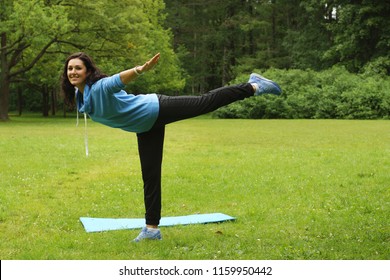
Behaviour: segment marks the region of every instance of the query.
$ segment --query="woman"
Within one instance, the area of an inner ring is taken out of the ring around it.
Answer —
[[[253,96],[268,93],[280,95],[281,89],[276,83],[257,74],[251,74],[248,83],[219,88],[200,96],[168,96],[155,94],[137,95],[128,94],[123,90],[126,85],[154,67],[160,59],[159,53],[144,64],[121,72],[110,77],[103,74],[95,65],[91,58],[83,52],[70,55],[66,61],[62,76],[62,88],[65,95],[65,101],[70,105],[76,105],[79,112],[86,113],[93,120],[114,128],[120,128],[126,131],[137,133],[138,147],[144,186],[145,219],[146,225],[134,241],[138,242],[144,239],[161,239],[161,234],[158,228],[161,216],[161,170],[163,155],[163,148],[165,125],[177,121],[201,115],[215,110],[230,103]]]

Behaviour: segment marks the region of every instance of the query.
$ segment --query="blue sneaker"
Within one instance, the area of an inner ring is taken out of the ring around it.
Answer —
[[[145,239],[150,240],[160,240],[162,239],[160,230],[158,229],[149,229],[146,227],[144,227],[141,232],[133,241],[134,242],[140,242],[140,241]]]
[[[256,73],[252,73],[250,76],[248,83],[255,84],[257,88],[255,92],[255,95],[260,95],[269,93],[270,94],[280,95],[282,91],[279,85],[271,80],[267,79],[260,75]]]

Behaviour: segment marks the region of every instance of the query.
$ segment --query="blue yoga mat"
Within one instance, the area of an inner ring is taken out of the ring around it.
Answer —
[[[81,217],[80,220],[84,227],[87,232],[97,232],[115,230],[132,229],[141,228],[145,226],[145,218],[99,218]],[[225,214],[219,213],[213,213],[209,214],[199,214],[183,216],[162,217],[160,221],[160,226],[169,226],[180,225],[197,224],[214,223],[227,221],[231,220],[235,220],[235,218]]]

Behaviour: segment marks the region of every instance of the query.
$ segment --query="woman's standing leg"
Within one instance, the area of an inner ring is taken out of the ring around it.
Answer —
[[[149,226],[158,226],[161,216],[161,174],[163,154],[163,150],[165,130],[165,126],[156,126],[147,132],[137,134],[138,146],[142,173],[142,177],[144,184],[144,190],[145,214],[146,224]]]

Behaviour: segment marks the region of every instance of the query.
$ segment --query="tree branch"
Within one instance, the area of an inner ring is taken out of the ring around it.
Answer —
[[[30,64],[23,68],[22,68],[15,72],[11,73],[10,73],[9,77],[13,77],[22,73],[29,71],[39,60],[45,53],[48,48],[54,43],[57,42],[57,38],[53,38],[50,42],[48,42],[36,57],[32,60]]]
[[[32,45],[28,44],[21,44],[14,52],[10,60],[9,66],[9,70],[10,69],[17,64],[20,59],[22,52],[30,46]]]
[[[6,56],[7,55],[11,53],[13,49],[13,47],[20,43],[24,38],[25,37],[24,35],[22,36],[10,45],[6,45],[0,49],[2,50],[0,51],[5,51]]]
[[[72,42],[65,41],[59,40],[56,41],[56,42],[61,44],[65,44],[70,45],[76,48],[80,49],[84,49],[85,47],[86,46],[76,44]]]

